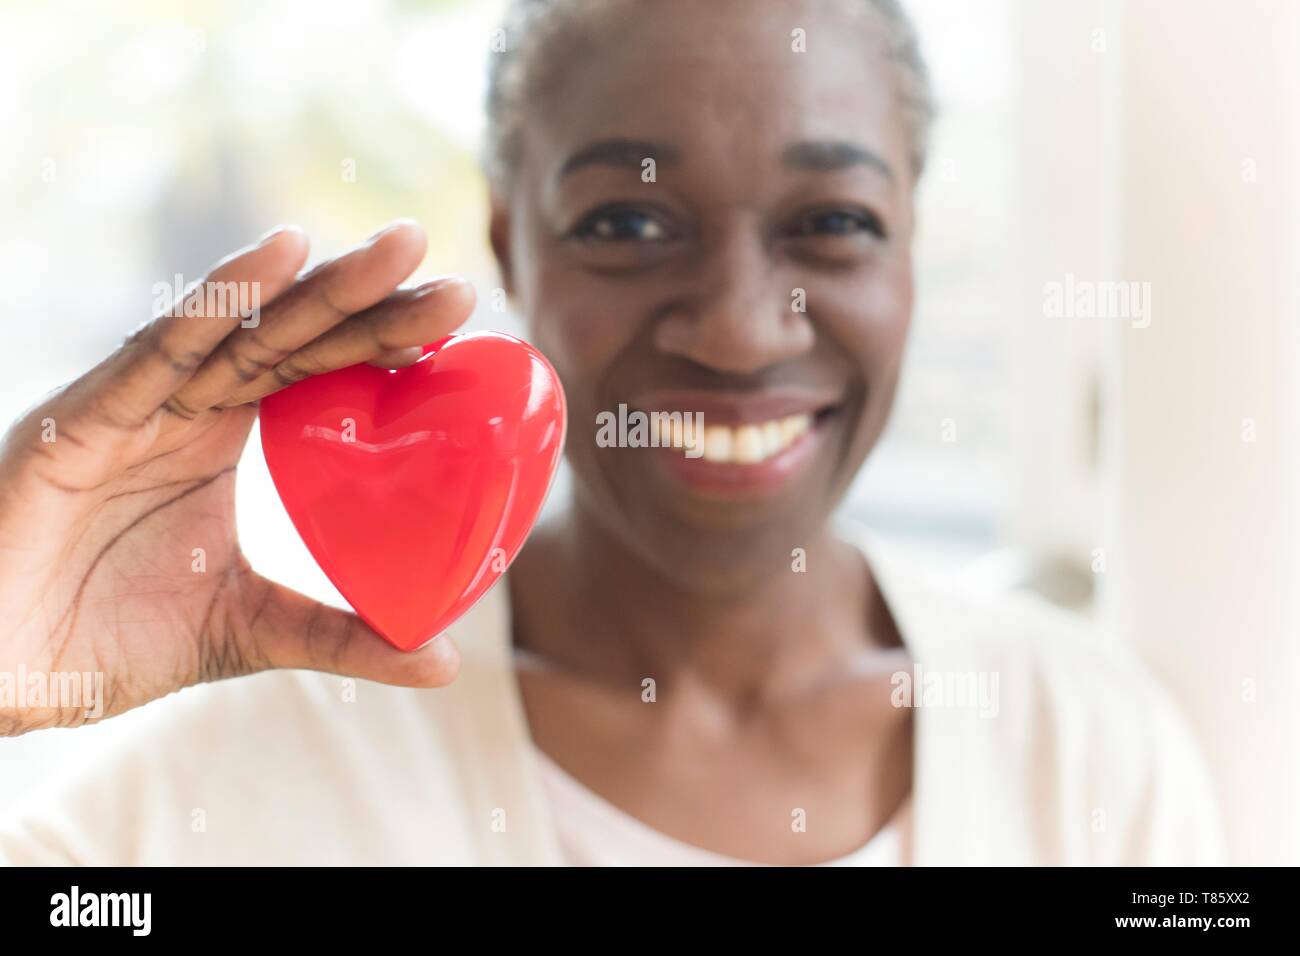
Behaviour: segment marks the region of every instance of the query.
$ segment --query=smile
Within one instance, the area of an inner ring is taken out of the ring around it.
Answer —
[[[719,425],[705,425],[702,435],[688,435],[689,427],[673,427],[667,445],[672,448],[698,452],[694,456],[714,463],[758,464],[785,451],[813,426],[813,416],[809,413],[801,413],[737,426]]]
[[[649,444],[660,447],[651,457],[655,471],[681,490],[719,500],[762,498],[793,488],[818,458],[844,397],[841,390],[831,387],[792,386],[743,393],[684,389],[649,391],[635,396],[629,405],[648,415]]]

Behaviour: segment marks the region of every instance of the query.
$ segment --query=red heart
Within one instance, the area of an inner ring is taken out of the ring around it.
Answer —
[[[414,650],[448,628],[494,584],[517,553],[538,516],[562,453],[566,421],[564,395],[554,370],[539,352],[511,335],[489,332],[451,336],[434,345],[414,366],[394,371],[359,365],[304,380],[263,400],[260,414],[263,451],[278,493],[309,551],[337,589],[372,628],[401,650]]]

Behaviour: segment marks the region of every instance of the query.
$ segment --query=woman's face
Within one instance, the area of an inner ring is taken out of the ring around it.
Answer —
[[[528,319],[533,339],[555,365],[567,392],[570,420],[567,450],[579,506],[659,573],[693,589],[736,589],[790,566],[792,550],[812,544],[884,425],[894,393],[911,310],[912,172],[894,75],[866,0],[660,0],[652,4],[616,4],[578,40],[558,41],[530,95],[519,160],[507,194],[494,197],[493,240],[512,294]],[[702,413],[708,446],[705,458],[663,447],[601,447],[598,414],[632,411]]]

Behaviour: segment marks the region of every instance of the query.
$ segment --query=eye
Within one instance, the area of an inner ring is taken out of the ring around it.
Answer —
[[[866,233],[881,239],[887,238],[886,230],[879,217],[869,210],[859,207],[837,207],[817,210],[800,217],[793,225],[789,233],[794,236],[849,236]]]
[[[594,211],[582,219],[570,233],[576,238],[600,241],[629,242],[662,242],[673,238],[669,225],[663,218],[647,210],[624,206],[606,206]]]

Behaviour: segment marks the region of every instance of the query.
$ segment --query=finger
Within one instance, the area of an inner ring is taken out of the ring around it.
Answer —
[[[415,652],[398,651],[353,613],[324,605],[268,579],[259,578],[260,604],[248,631],[253,647],[251,658],[271,668],[303,668],[401,686],[414,687],[435,687],[447,685],[457,677],[461,658],[459,650],[451,636],[444,633]]]
[[[393,369],[403,368],[413,364],[421,358],[423,353],[419,345],[387,352],[368,361],[367,364],[380,368]]]
[[[363,245],[311,271],[261,313],[258,324],[234,332],[204,362],[197,372],[170,398],[168,405],[179,414],[192,417],[219,403],[352,314],[378,304],[416,268],[425,254],[426,240],[423,232],[414,222],[401,221],[381,230]]]
[[[243,320],[239,313],[241,299],[247,303],[254,294],[263,302],[271,301],[292,285],[307,256],[308,239],[298,227],[281,227],[268,233],[256,244],[239,251],[219,262],[199,284],[129,337],[119,350],[64,392],[63,400],[79,407],[92,406],[94,412],[120,426],[130,427],[144,422],[193,375],[207,357]]]
[[[254,401],[305,378],[366,362],[387,367],[401,367],[419,359],[423,352],[422,344],[440,339],[462,324],[473,311],[475,296],[473,286],[463,278],[451,276],[433,280],[413,290],[404,290],[389,297],[379,304],[347,319],[294,353],[222,402],[224,407]],[[394,358],[402,364],[388,364]]]

